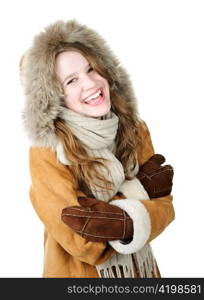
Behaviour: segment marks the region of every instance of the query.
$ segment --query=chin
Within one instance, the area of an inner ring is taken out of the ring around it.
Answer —
[[[107,107],[103,109],[102,109],[99,111],[95,113],[93,113],[93,117],[97,118],[102,117],[108,113],[110,111],[111,107]]]

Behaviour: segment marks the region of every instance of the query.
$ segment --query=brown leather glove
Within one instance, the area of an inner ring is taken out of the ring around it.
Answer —
[[[133,223],[127,213],[118,207],[96,199],[83,197],[79,197],[78,201],[81,206],[73,206],[64,208],[61,215],[62,221],[67,225],[74,231],[80,235],[84,238],[90,241],[97,242],[103,242],[115,240],[124,240],[124,242],[132,238],[133,232]]]
[[[167,165],[161,166],[165,161],[165,159],[163,155],[159,154],[154,154],[140,169],[137,175],[136,176],[140,181],[147,192],[150,198],[155,198],[165,196],[170,194],[172,189],[173,181],[172,183],[174,173],[171,165]]]

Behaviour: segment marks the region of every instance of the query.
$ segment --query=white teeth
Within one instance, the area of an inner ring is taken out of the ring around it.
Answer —
[[[98,97],[100,95],[101,91],[99,90],[98,92],[91,96],[85,99],[84,102],[87,102]]]

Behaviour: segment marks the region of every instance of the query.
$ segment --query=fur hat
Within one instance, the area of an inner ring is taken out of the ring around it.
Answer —
[[[32,145],[35,146],[55,148],[57,141],[55,130],[54,122],[61,114],[64,108],[63,95],[63,91],[60,83],[56,80],[54,72],[55,57],[60,48],[67,43],[79,43],[83,44],[94,52],[99,60],[107,71],[113,83],[111,90],[116,89],[125,100],[127,104],[127,108],[137,120],[137,108],[136,101],[127,72],[121,67],[117,58],[115,57],[103,38],[95,31],[84,25],[79,24],[75,19],[67,22],[59,21],[46,27],[44,31],[35,36],[31,48],[26,51],[20,64],[21,68],[21,78],[25,93],[25,106],[22,115],[24,126]]]

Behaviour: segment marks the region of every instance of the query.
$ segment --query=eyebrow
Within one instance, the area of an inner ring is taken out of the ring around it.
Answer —
[[[75,73],[73,73],[65,77],[63,81],[63,84],[70,78],[78,74],[76,71]],[[89,63],[86,67],[85,65],[85,69],[89,68],[90,66],[91,68],[91,64]]]

